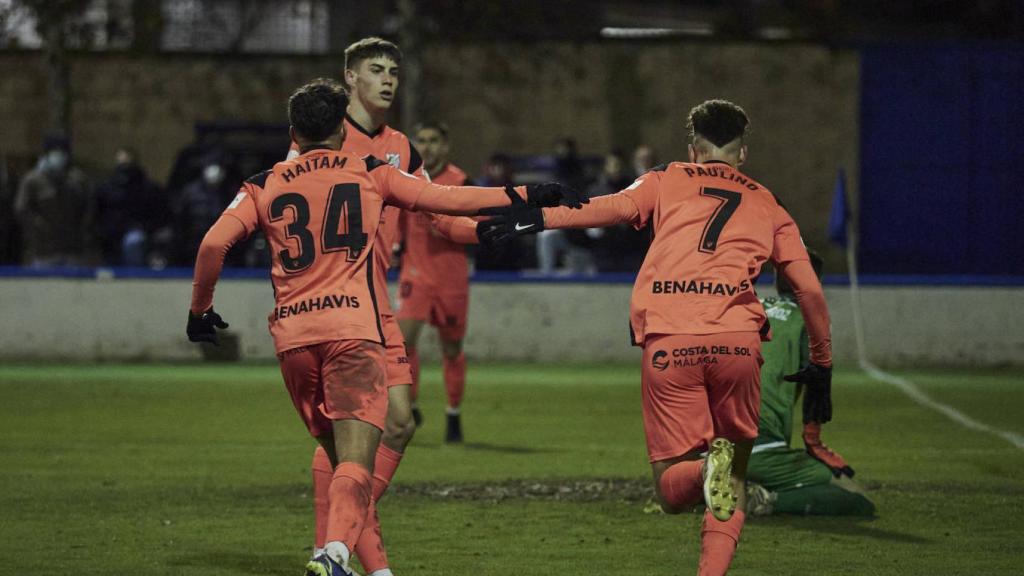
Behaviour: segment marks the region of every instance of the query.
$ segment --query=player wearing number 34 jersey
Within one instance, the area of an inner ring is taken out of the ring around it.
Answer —
[[[509,200],[502,189],[462,188],[435,185],[413,177],[371,156],[362,158],[352,153],[325,148],[312,148],[301,155],[247,180],[210,233],[242,238],[262,228],[274,254],[271,276],[275,290],[276,306],[267,318],[277,352],[326,341],[356,339],[383,342],[379,314],[380,300],[387,296],[376,292],[373,281],[374,251],[390,247],[376,247],[373,242],[385,201],[406,209],[468,214]]]
[[[534,204],[556,205],[564,188],[548,184],[515,189],[441,186],[412,176],[371,156],[361,157],[341,149],[346,134],[343,121],[348,99],[342,86],[330,80],[317,80],[297,90],[288,101],[292,138],[299,146],[301,154],[247,180],[234,200],[204,238],[197,258],[187,331],[190,341],[217,341],[216,329],[227,326],[212,309],[213,291],[227,250],[236,242],[260,229],[266,235],[273,259],[271,275],[276,301],[268,319],[285,383],[295,407],[310,432],[327,452],[333,471],[330,487],[325,551],[307,565],[307,575],[349,574],[348,557],[358,542],[370,511],[371,473],[387,410],[385,350],[379,310],[379,298],[373,279],[375,242],[385,202],[410,210],[420,209],[451,214],[473,214],[485,207],[508,205],[512,198]]]

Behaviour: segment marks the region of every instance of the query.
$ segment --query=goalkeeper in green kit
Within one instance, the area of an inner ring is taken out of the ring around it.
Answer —
[[[793,514],[860,516],[873,516],[875,508],[860,486],[851,479],[855,473],[843,458],[823,444],[820,437],[821,425],[831,419],[831,400],[829,386],[801,385],[788,381],[785,375],[792,375],[808,366],[806,333],[803,318],[791,289],[781,276],[777,276],[778,297],[763,298],[762,303],[771,324],[772,340],[762,344],[761,397],[759,432],[750,459],[747,472],[747,515]],[[795,405],[802,391],[804,449],[791,447],[791,435]],[[822,259],[810,251],[812,265],[821,276]]]

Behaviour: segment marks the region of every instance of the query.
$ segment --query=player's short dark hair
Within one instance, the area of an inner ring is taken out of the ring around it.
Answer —
[[[415,134],[422,130],[428,129],[437,131],[446,142],[449,138],[449,129],[446,123],[434,120],[429,120],[420,123],[415,126]]]
[[[316,142],[325,140],[337,131],[345,116],[349,100],[344,87],[336,81],[328,78],[318,78],[298,88],[290,97],[288,103],[288,112],[289,122],[298,134],[311,141]]]
[[[715,99],[706,101],[694,107],[689,113],[687,125],[691,138],[701,137],[709,141],[717,147],[722,147],[736,139],[746,136],[749,123],[748,116],[740,106],[725,100]]]
[[[362,61],[383,56],[391,59],[397,64],[401,64],[403,54],[396,44],[378,37],[369,37],[360,40],[347,47],[345,51],[345,70],[354,70]]]
[[[818,253],[811,249],[807,249],[811,265],[819,279],[823,276],[823,260]],[[777,291],[779,295],[787,295],[792,296],[794,293],[791,286],[781,274],[776,271],[776,275],[775,282]]]

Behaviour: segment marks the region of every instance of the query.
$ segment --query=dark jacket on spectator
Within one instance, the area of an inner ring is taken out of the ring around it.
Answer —
[[[130,163],[118,165],[111,177],[97,188],[97,195],[99,230],[101,238],[101,247],[105,261],[110,264],[121,264],[121,248],[125,234],[130,230],[138,228],[149,235],[161,226],[168,223],[166,203],[158,186],[152,182],[137,164]]]
[[[65,171],[55,171],[37,167],[24,176],[18,188],[14,206],[23,235],[23,262],[32,265],[53,265],[86,264],[92,243],[95,205],[91,187],[84,173],[71,165]]]

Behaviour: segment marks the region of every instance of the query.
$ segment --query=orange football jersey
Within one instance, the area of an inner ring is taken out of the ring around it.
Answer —
[[[419,155],[405,134],[387,125],[383,125],[374,133],[367,132],[347,114],[345,120],[346,136],[342,149],[362,156],[371,155],[390,164],[394,167],[429,181],[429,178],[422,169],[422,161]],[[400,211],[397,207],[385,205],[378,230],[377,244],[379,248],[375,251],[374,276],[375,290],[381,295],[380,313],[388,315],[393,314],[387,290],[387,271],[390,266],[392,249],[398,240]]]
[[[432,217],[426,214],[402,211],[400,220],[401,232],[405,247],[403,252],[400,279],[401,283],[410,283],[438,292],[464,294],[468,292],[468,262],[464,245],[450,240],[435,228]],[[434,183],[447,185],[460,186],[466,183],[468,177],[463,171],[449,162],[441,172],[432,178]]]
[[[270,329],[278,352],[319,342],[356,339],[384,342],[379,315],[386,296],[374,281],[379,260],[375,255],[384,204],[410,209],[471,215],[483,207],[509,205],[504,188],[455,188],[437,185],[412,176],[370,156],[364,158],[350,152],[320,148],[275,165],[273,169],[250,178],[207,235],[197,260],[191,309],[195,312],[209,309],[224,253],[236,241],[260,228],[266,236],[272,255],[271,279],[274,286],[276,305],[269,317]]]
[[[422,159],[403,133],[385,124],[373,132],[369,132],[347,114],[344,120],[346,136],[341,149],[361,156],[373,156],[399,169],[424,179],[430,180],[422,168]],[[389,315],[393,314],[387,292],[387,270],[390,265],[391,251],[399,236],[399,208],[385,205],[377,231],[374,273],[375,290],[381,295],[379,310],[381,314]],[[297,152],[297,147],[293,142],[290,155]]]
[[[578,214],[563,208],[544,209],[545,223],[551,227],[586,226],[584,213],[615,212],[638,228],[651,224],[654,238],[634,285],[631,302],[631,327],[635,344],[642,344],[648,334],[709,334],[761,330],[767,317],[755,293],[753,283],[765,261],[770,259],[777,264],[809,259],[796,224],[766,188],[726,163],[712,162],[701,164],[675,162],[647,173],[619,194],[596,198]]]

